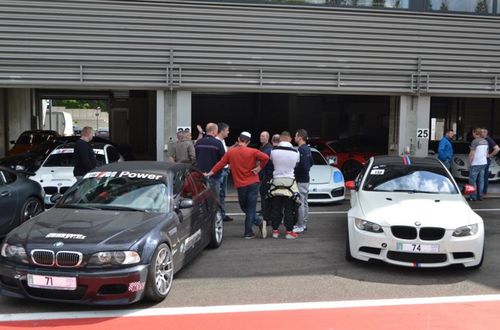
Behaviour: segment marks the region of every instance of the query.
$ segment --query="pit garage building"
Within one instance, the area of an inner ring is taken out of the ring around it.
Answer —
[[[224,121],[230,124],[234,137],[239,130],[249,130],[256,136],[261,129],[275,132],[302,127],[309,130],[311,135],[333,139],[359,135],[381,140],[387,153],[400,154],[407,145],[415,156],[427,155],[429,138],[439,139],[445,126],[454,128],[462,140],[471,126],[485,126],[500,138],[500,31],[499,0],[342,0],[278,1],[54,0],[2,0],[0,7],[0,158],[4,155],[9,145],[23,130],[41,128],[41,99],[84,98],[105,100],[109,103],[110,135],[115,142],[130,144],[141,158],[163,160],[165,148],[179,127],[191,127],[211,121]]]

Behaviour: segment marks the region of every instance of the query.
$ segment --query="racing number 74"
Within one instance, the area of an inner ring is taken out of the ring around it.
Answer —
[[[414,251],[421,251],[421,245],[419,244],[412,244],[413,250]]]

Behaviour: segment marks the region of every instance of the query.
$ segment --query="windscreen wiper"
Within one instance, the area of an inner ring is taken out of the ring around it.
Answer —
[[[147,214],[147,211],[143,209],[139,209],[125,206],[113,205],[102,205],[101,208],[103,210],[118,210],[127,211],[142,212],[146,212]]]
[[[59,205],[55,207],[58,208],[63,208],[80,209],[96,210],[100,210],[100,208],[96,207],[79,204],[62,204],[64,205]]]
[[[421,191],[413,189],[395,189],[397,190],[392,190],[392,192],[401,192],[414,193],[418,193],[433,194],[437,194],[437,192]]]

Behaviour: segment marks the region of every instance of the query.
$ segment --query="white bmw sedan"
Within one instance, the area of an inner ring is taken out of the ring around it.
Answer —
[[[371,158],[354,181],[346,181],[346,187],[351,190],[350,209],[348,213],[348,233],[346,243],[346,259],[367,261],[374,259],[401,266],[416,267],[441,267],[459,263],[467,267],[480,267],[483,261],[484,247],[484,228],[482,218],[473,212],[461,194],[458,186],[444,166],[435,157],[419,158],[383,156],[376,156]],[[466,184],[465,193],[471,193],[476,189]]]

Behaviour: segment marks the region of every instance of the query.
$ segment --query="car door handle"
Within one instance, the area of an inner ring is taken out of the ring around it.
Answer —
[[[1,193],[0,192],[0,197],[6,197],[11,196],[11,193],[9,191],[5,191]]]

